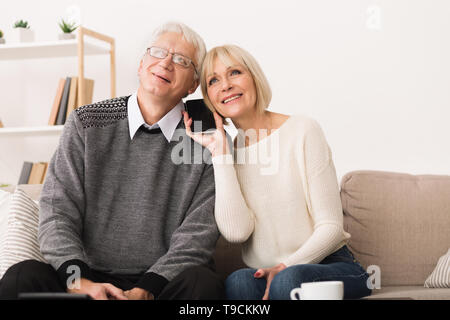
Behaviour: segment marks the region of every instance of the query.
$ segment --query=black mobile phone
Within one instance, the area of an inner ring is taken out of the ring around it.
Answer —
[[[190,129],[194,132],[204,132],[210,129],[216,129],[215,121],[213,114],[207,107],[203,100],[204,99],[196,99],[192,100],[188,100],[184,103],[189,116],[193,121]]]

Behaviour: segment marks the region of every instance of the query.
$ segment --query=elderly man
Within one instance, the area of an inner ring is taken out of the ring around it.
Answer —
[[[203,40],[190,28],[180,23],[167,23],[155,31],[153,40],[140,62],[138,70],[140,85],[135,94],[80,107],[72,113],[67,121],[58,147],[50,163],[40,201],[40,215],[39,238],[41,252],[49,264],[31,260],[16,264],[7,271],[0,284],[0,298],[13,299],[23,292],[66,292],[87,294],[96,299],[222,299],[223,283],[213,270],[212,256],[219,234],[214,218],[214,202],[215,196],[213,168],[209,161],[175,164],[171,157],[174,146],[179,142],[172,139],[176,129],[184,130],[181,112],[184,108],[182,98],[194,92],[199,84],[198,74],[206,51]]]

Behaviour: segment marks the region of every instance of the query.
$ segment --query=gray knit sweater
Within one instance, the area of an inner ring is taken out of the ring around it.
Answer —
[[[214,217],[215,194],[213,169],[208,151],[201,153],[206,155],[206,161],[201,161],[194,149],[198,148],[184,132],[184,124],[181,120],[170,144],[161,133],[153,134],[140,129],[131,140],[129,135],[127,112],[127,97],[121,97],[81,107],[71,114],[66,123],[57,149],[50,162],[40,201],[39,243],[44,257],[59,273],[63,281],[71,275],[66,271],[69,265],[79,265],[83,277],[90,279],[92,269],[108,273],[127,275],[142,275],[136,286],[146,289],[157,296],[166,284],[186,268],[210,262],[219,234]],[[177,164],[172,161],[172,152],[192,159],[186,163]],[[175,137],[182,131],[179,141]]]

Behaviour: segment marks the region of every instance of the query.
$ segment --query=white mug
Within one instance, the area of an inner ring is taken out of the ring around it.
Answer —
[[[296,288],[290,291],[290,295],[292,300],[342,300],[344,295],[344,286],[342,281],[323,281],[319,282],[315,282],[303,283],[300,288]]]

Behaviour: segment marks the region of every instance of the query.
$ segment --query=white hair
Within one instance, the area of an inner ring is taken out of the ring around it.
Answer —
[[[203,61],[206,55],[206,48],[205,44],[203,40],[196,32],[186,25],[182,23],[178,22],[167,22],[159,27],[153,32],[152,39],[152,43],[157,40],[160,36],[168,32],[174,32],[182,35],[185,40],[189,43],[195,47],[196,53],[195,59],[197,63],[197,67],[198,76],[202,67]],[[196,79],[198,77],[196,73]]]

